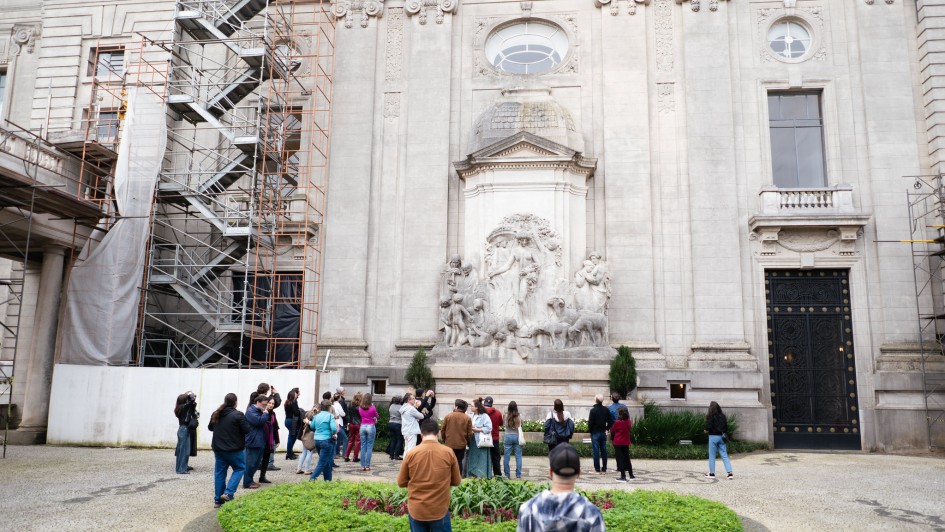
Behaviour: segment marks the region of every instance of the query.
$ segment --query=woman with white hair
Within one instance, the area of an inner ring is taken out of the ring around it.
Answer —
[[[603,395],[599,394],[595,396],[595,403],[590,411],[588,419],[588,428],[591,438],[594,469],[597,474],[606,474],[608,457],[607,454],[607,433],[611,428],[613,421],[610,412],[603,404]]]

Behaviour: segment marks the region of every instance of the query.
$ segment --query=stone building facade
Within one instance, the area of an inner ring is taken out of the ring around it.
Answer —
[[[536,350],[527,357],[511,356],[502,345],[438,347],[444,274],[455,255],[489,285],[487,237],[508,215],[531,214],[548,220],[564,250],[564,279],[569,280],[592,250],[600,252],[609,272],[607,344],[631,346],[640,371],[637,395],[670,407],[703,408],[712,399],[739,415],[744,437],[787,445],[892,448],[927,446],[912,256],[908,245],[884,242],[908,238],[908,176],[936,173],[940,162],[934,98],[938,3],[926,1],[711,0],[440,1],[345,4],[352,24],[339,25],[332,163],[319,349],[328,350],[350,385],[402,384],[402,371],[418,347],[433,348],[433,366],[442,398],[494,395],[499,403],[516,400],[536,418],[558,397],[577,411],[589,406],[595,393],[607,393],[607,365],[613,353],[554,349],[546,340],[522,339]]]
[[[916,177],[941,171],[941,41],[945,36],[945,0],[338,0],[328,204],[319,314],[317,363],[342,370],[345,386],[391,394],[403,390],[405,368],[418,347],[430,350],[441,401],[491,394],[499,405],[515,399],[532,419],[543,415],[557,397],[580,417],[598,392],[607,394],[607,369],[616,346],[630,346],[640,371],[637,395],[671,408],[703,410],[712,399],[740,417],[740,437],[788,446],[878,449],[922,448],[929,445],[917,314],[934,313],[934,302],[916,297],[912,251],[898,240],[910,238],[906,193]],[[0,1],[6,16],[0,27],[8,60],[0,62],[2,117],[36,132],[75,129],[88,105],[88,59],[92,50],[147,36],[169,40],[174,2]],[[941,423],[930,432],[934,445],[945,444],[945,430]],[[945,371],[941,357],[930,357],[926,371]]]

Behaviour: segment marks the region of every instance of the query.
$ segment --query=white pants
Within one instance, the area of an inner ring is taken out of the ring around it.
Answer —
[[[405,439],[404,448],[404,456],[413,448],[417,446],[417,435],[404,435],[404,441]]]

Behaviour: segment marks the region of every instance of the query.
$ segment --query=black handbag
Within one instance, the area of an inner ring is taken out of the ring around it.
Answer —
[[[724,443],[728,443],[730,440],[728,435],[727,432],[722,434],[722,440]]]

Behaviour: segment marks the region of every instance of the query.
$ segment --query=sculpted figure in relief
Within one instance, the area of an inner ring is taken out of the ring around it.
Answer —
[[[561,349],[586,346],[607,347],[607,306],[610,296],[610,278],[607,266],[600,253],[592,251],[570,280],[562,266],[563,253],[558,236],[545,219],[529,214],[514,214],[503,219],[484,244],[484,261],[466,262],[458,255],[453,255],[443,269],[440,302],[440,346],[447,347],[502,348],[514,350],[524,359],[540,348]],[[485,280],[480,278],[478,265],[488,272]]]
[[[488,274],[489,280],[501,275],[509,275],[512,279],[507,283],[512,289],[509,294],[509,299],[514,299],[514,319],[524,323],[531,314],[532,297],[538,285],[542,269],[541,253],[545,251],[540,241],[527,232],[521,231],[515,235],[516,244],[511,250],[505,263]]]
[[[573,304],[576,309],[605,314],[610,295],[610,280],[606,264],[602,259],[599,252],[593,251],[588,255],[588,259],[583,262],[583,267],[574,274]]]

